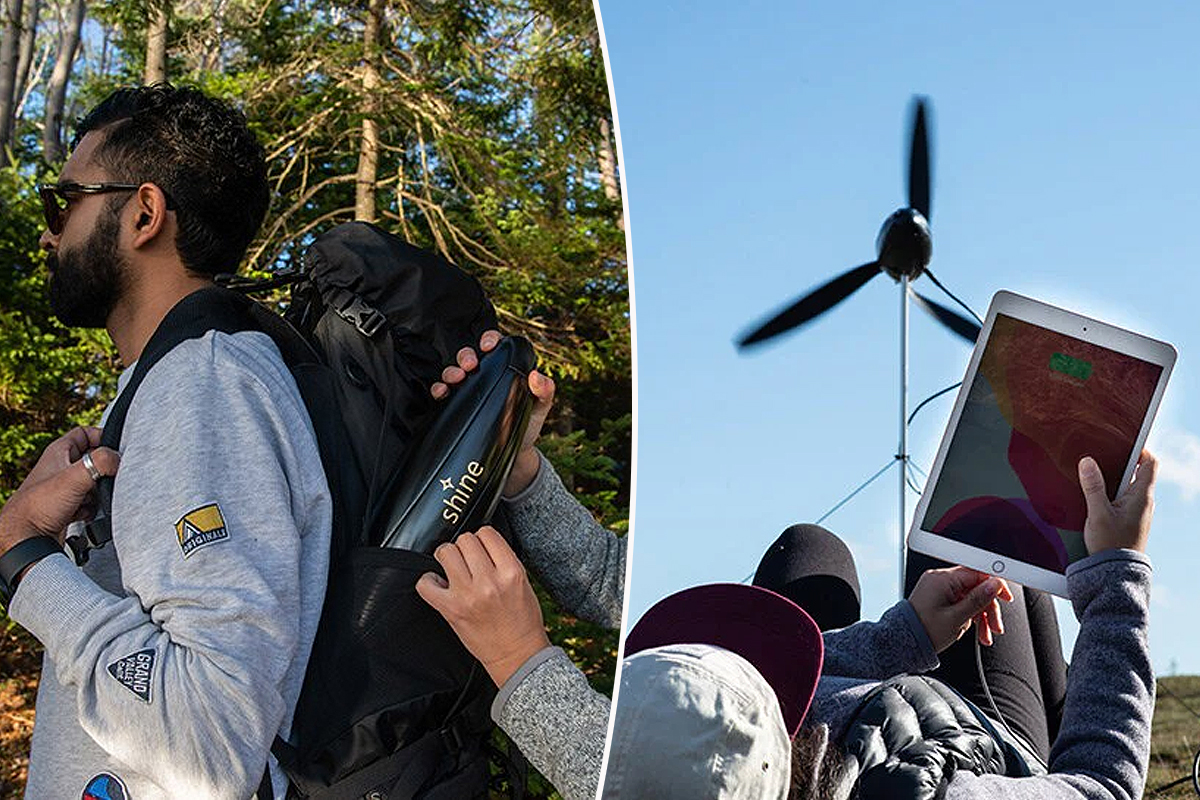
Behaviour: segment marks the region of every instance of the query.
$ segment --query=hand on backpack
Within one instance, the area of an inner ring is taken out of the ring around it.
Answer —
[[[506,497],[515,496],[528,487],[537,474],[540,462],[534,447],[552,405],[555,392],[555,384],[551,378],[535,370],[530,372],[528,379],[530,391],[536,398],[524,439],[502,493]],[[473,348],[463,347],[456,355],[457,364],[448,366],[443,370],[442,380],[431,385],[431,395],[438,400],[447,397],[452,387],[465,379],[467,374],[478,366],[479,358]],[[496,329],[483,332],[480,341],[480,351],[486,353],[494,349],[502,337]]]
[[[92,493],[95,483],[82,460],[84,454],[90,453],[95,469],[102,475],[115,475],[120,458],[114,450],[99,447],[100,428],[81,428],[74,429],[48,445],[37,463],[0,512],[0,555],[26,538],[36,535],[55,537],[61,544],[65,527],[71,522],[90,518],[93,512]]]
[[[540,606],[521,563],[507,543],[494,528],[485,525],[476,533],[464,533],[453,542],[439,546],[433,556],[445,570],[446,578],[432,572],[423,574],[416,584],[417,593],[444,617],[469,652],[481,662],[499,688],[531,657],[549,645]]]
[[[940,653],[960,638],[975,621],[977,628],[977,637],[981,644],[990,646],[993,642],[993,634],[1003,634],[1003,628],[999,600],[1012,601],[1013,596],[1005,581],[966,567],[959,566],[945,569],[926,570],[919,578],[908,599],[918,616],[935,650]]]

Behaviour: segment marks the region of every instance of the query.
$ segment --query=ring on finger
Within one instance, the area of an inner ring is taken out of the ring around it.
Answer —
[[[90,477],[94,482],[98,482],[102,475],[95,465],[90,452],[82,454],[81,460]]]

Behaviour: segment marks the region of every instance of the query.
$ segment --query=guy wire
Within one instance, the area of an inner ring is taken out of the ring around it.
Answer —
[[[894,457],[886,463],[886,464],[839,502],[819,518],[818,518],[814,524],[820,524],[852,499],[878,478],[898,461],[898,457]],[[754,573],[753,571],[740,582],[746,584],[750,583],[753,578]]]

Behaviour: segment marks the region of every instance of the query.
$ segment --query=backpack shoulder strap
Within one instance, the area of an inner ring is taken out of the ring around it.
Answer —
[[[303,339],[281,319],[252,300],[234,291],[218,287],[208,287],[192,293],[176,304],[162,320],[140,354],[130,378],[113,404],[105,421],[100,444],[114,450],[119,449],[124,426],[131,403],[142,381],[159,360],[184,341],[201,337],[213,330],[228,333],[259,329],[272,337],[289,367],[306,360],[320,360]],[[87,550],[107,543],[112,538],[110,518],[114,477],[105,476],[98,480],[96,490],[99,513],[87,526],[86,543],[74,538],[68,540],[80,565],[87,560]]]
[[[258,328],[248,306],[254,302],[230,290],[212,287],[199,290],[187,296],[173,307],[163,319],[145,346],[133,369],[132,376],[115,401],[106,420],[101,441],[102,446],[117,449],[120,443],[125,419],[135,393],[148,372],[158,361],[182,342],[203,336],[213,330],[229,333]]]

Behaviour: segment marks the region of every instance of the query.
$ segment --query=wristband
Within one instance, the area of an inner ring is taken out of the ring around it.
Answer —
[[[9,605],[18,585],[20,575],[26,568],[42,558],[62,551],[56,540],[45,535],[38,535],[23,540],[11,548],[0,557],[0,600],[6,608]]]

